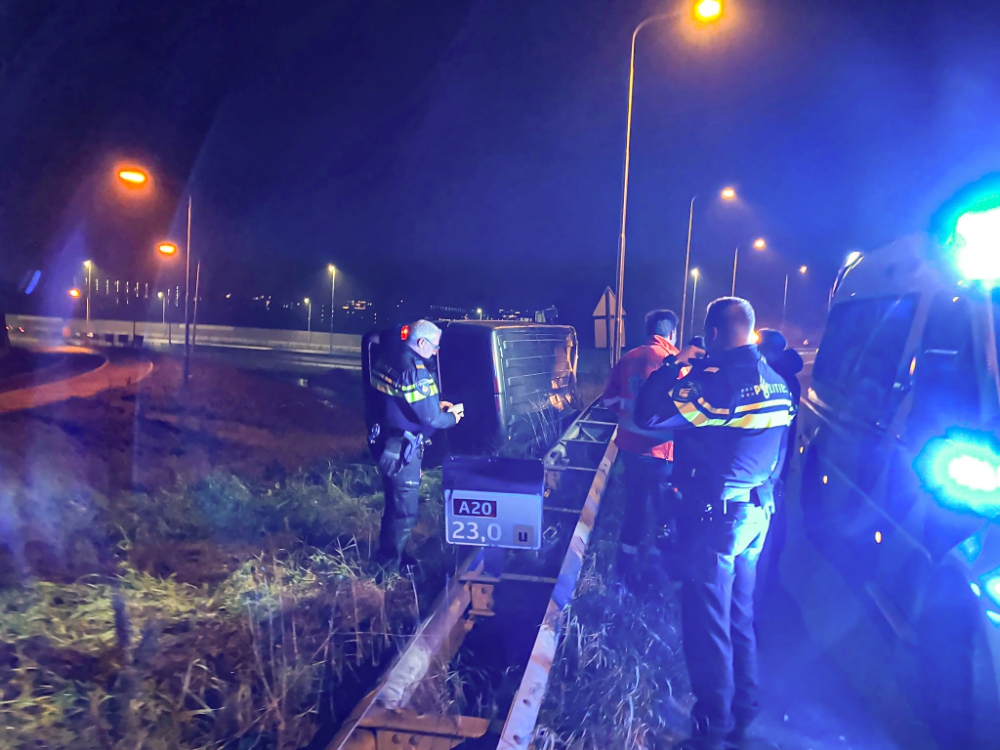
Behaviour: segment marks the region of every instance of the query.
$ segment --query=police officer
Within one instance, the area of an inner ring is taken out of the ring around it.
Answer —
[[[684,650],[696,702],[692,710],[692,738],[681,747],[716,750],[741,741],[757,712],[758,680],[753,608],[756,563],[767,534],[773,486],[777,480],[779,451],[795,411],[787,386],[749,342],[756,316],[748,301],[728,296],[710,304],[705,323],[705,351],[689,345],[652,374],[639,394],[634,413],[636,424],[643,429],[674,429],[674,482],[678,492],[678,531],[685,558],[681,593]],[[678,381],[681,368],[688,363],[692,369]]]
[[[383,482],[385,505],[380,531],[378,560],[384,574],[398,571],[407,542],[417,519],[422,457],[426,441],[436,430],[454,427],[464,416],[464,406],[440,400],[438,385],[429,367],[429,361],[438,352],[442,331],[430,321],[420,320],[402,328],[401,342],[382,342],[378,359],[371,370],[371,386],[381,395],[377,400],[377,413],[369,435],[369,442]]]

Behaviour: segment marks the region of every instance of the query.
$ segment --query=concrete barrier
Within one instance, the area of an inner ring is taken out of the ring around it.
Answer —
[[[145,345],[176,345],[184,343],[184,325],[180,323],[159,323],[98,320],[65,319],[39,316],[7,315],[7,322],[12,328],[23,327],[25,336],[45,341],[76,341],[98,343],[118,341],[127,345],[138,343]],[[199,324],[191,329],[196,345],[285,350],[290,351],[320,353],[361,353],[361,337],[357,335],[220,326]]]

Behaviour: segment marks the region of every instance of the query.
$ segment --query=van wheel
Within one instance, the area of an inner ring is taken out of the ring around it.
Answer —
[[[803,513],[806,536],[813,544],[820,545],[824,536],[823,531],[824,526],[822,497],[823,489],[820,477],[818,458],[814,450],[809,450],[806,455],[803,464],[799,502]]]
[[[1000,708],[997,680],[983,629],[983,616],[964,576],[952,569],[943,568],[940,573],[923,614],[917,624],[917,658],[919,674],[919,708],[935,741],[943,748],[967,748],[971,750],[984,750],[996,747]]]

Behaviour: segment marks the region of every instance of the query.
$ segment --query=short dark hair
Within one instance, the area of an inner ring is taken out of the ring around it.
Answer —
[[[749,302],[744,299],[736,297],[723,297],[715,300],[708,307],[705,324],[706,328],[715,328],[719,330],[721,340],[730,346],[745,345],[749,343],[749,335],[754,330],[756,322],[753,308]]]
[[[658,335],[667,337],[677,329],[678,317],[672,310],[666,309],[650,310],[645,316],[645,323],[647,336]]]

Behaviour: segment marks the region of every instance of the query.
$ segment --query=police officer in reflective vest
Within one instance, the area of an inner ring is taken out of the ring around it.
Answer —
[[[369,443],[383,481],[385,504],[379,539],[380,548],[378,561],[386,572],[397,571],[417,518],[422,460],[425,443],[436,430],[454,427],[464,415],[464,406],[440,400],[438,385],[428,365],[430,359],[438,352],[442,331],[430,321],[419,320],[402,329],[402,346],[388,342],[380,348],[380,354],[371,371],[371,386],[380,394],[374,423],[369,434]]]
[[[681,591],[684,651],[696,703],[692,710],[692,738],[681,747],[715,750],[740,742],[757,713],[758,674],[753,613],[753,597],[757,561],[764,543],[773,506],[773,487],[780,473],[779,454],[796,409],[787,386],[749,342],[755,323],[754,309],[743,298],[719,298],[709,306],[705,324],[705,352],[689,345],[652,374],[638,396],[633,418],[642,429],[674,429],[674,481],[678,494],[678,534],[685,557]],[[678,381],[680,369],[690,363],[691,371]]]

